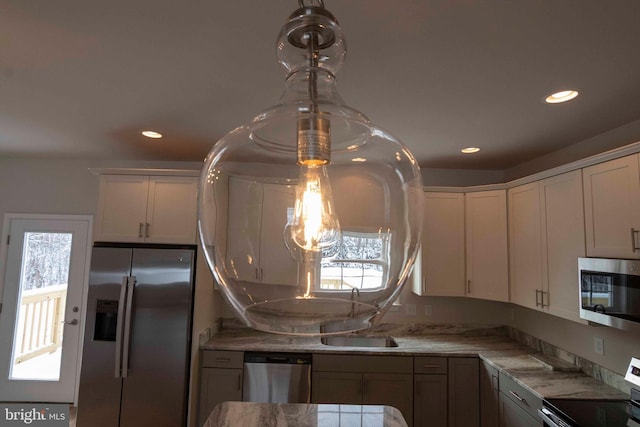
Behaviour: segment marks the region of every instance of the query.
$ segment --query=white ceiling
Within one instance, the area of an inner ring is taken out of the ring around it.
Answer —
[[[337,17],[347,37],[347,62],[338,76],[339,91],[347,103],[368,115],[372,121],[401,139],[413,152],[423,167],[504,169],[640,119],[640,0],[326,0],[325,5]],[[282,24],[299,3],[295,0],[230,1],[114,0],[103,2],[80,0],[0,0],[0,156],[42,156],[152,160],[201,161],[218,138],[278,101],[285,77],[275,58],[275,40]],[[566,104],[550,105],[541,102],[545,94],[567,88],[578,88],[582,96]],[[166,135],[159,143],[138,135],[142,129],[155,129]],[[475,156],[463,156],[458,150],[471,145],[483,148]]]

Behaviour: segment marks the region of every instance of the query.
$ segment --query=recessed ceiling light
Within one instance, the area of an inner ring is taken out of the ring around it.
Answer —
[[[461,152],[467,154],[476,153],[480,151],[480,148],[476,147],[468,147],[462,149]]]
[[[163,135],[155,131],[148,130],[140,132],[144,135],[144,136],[149,138],[158,139],[163,137]]]
[[[357,157],[359,158],[354,158],[353,157],[352,162],[366,162],[366,159],[365,158],[361,158]]]
[[[559,103],[566,102],[573,99],[577,97],[579,93],[575,90],[564,90],[566,91],[561,91],[554,93],[550,95],[545,98],[545,102],[550,103]]]

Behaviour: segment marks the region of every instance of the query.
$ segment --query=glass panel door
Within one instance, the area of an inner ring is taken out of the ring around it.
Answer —
[[[0,314],[0,337],[4,337],[0,350],[0,401],[11,402],[75,402],[79,369],[83,306],[89,266],[91,217],[79,216],[7,215],[3,227],[2,255],[6,261],[2,284],[2,310]]]

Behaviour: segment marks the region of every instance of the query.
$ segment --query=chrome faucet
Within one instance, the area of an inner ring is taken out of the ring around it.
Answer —
[[[356,294],[359,299],[360,293],[360,292],[358,288],[354,287],[352,287],[351,294],[351,308],[350,317],[353,318],[355,317],[355,305],[356,303],[355,298]]]

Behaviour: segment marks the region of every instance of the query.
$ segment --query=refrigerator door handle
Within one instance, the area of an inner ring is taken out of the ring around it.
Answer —
[[[128,280],[128,276],[123,276],[122,281],[118,306],[115,349],[115,378],[120,378],[121,376],[122,346],[122,338],[124,322],[125,302]]]
[[[136,280],[136,276],[130,276],[127,288],[126,309],[123,341],[122,362],[122,378],[126,378],[128,375],[128,368],[130,343],[130,339],[132,319],[131,320],[132,312],[133,296]]]

